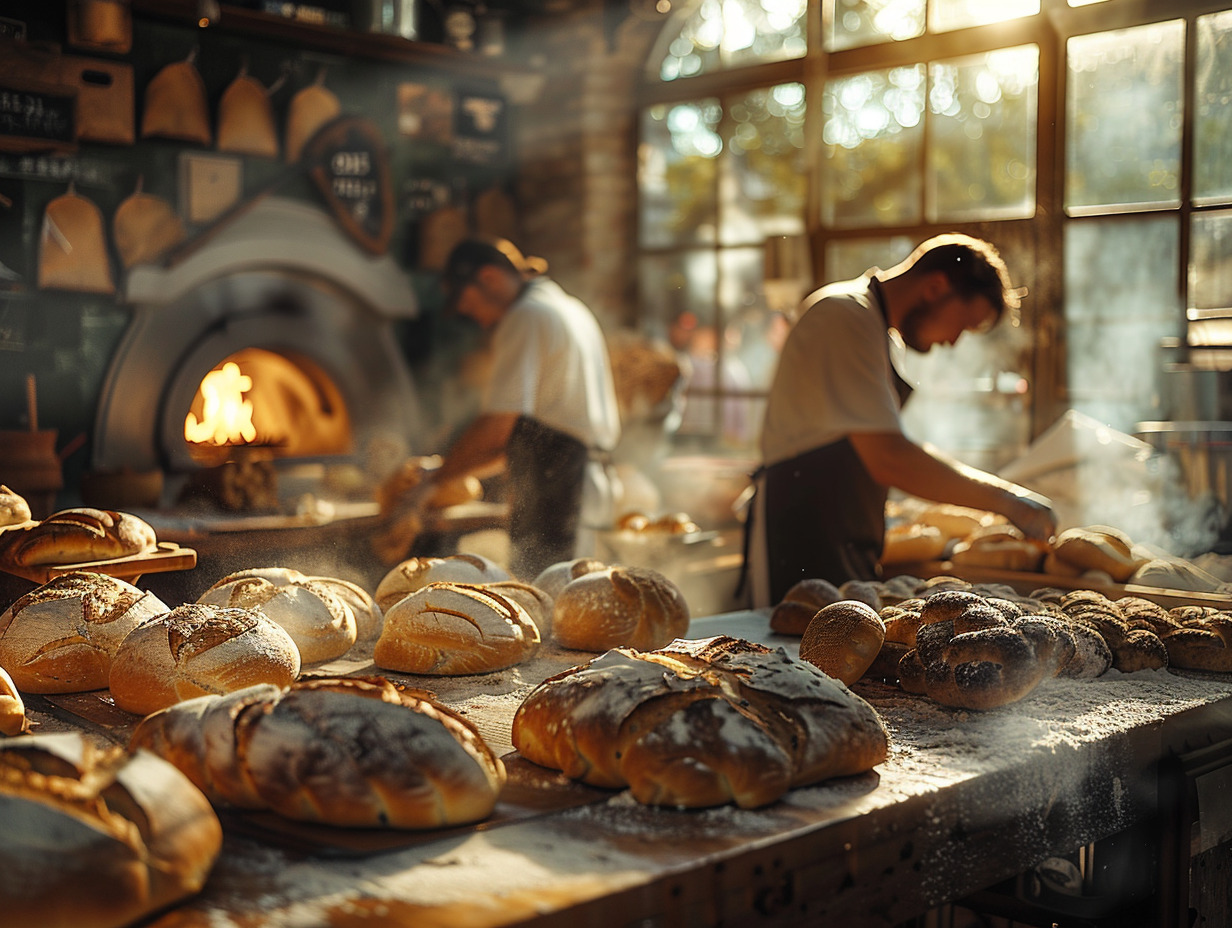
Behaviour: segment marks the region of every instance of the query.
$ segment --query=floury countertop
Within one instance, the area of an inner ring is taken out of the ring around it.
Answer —
[[[986,713],[949,709],[885,684],[858,682],[852,689],[878,709],[892,735],[889,758],[871,773],[790,791],[779,803],[755,811],[726,807],[690,811],[643,807],[624,792],[590,790],[508,755],[512,783],[491,821],[478,826],[424,834],[341,831],[280,823],[269,815],[225,815],[226,846],[203,892],[151,922],[159,928],[288,926],[580,924],[629,925],[787,924],[829,916],[849,925],[892,925],[1029,869],[1040,861],[1153,819],[1161,804],[1161,761],[1198,752],[1232,736],[1232,680],[1150,671],[1126,674],[1113,671],[1093,681],[1050,680],[1020,702]],[[426,686],[474,721],[497,753],[511,752],[510,723],[518,705],[538,680],[589,658],[586,653],[546,647],[530,664],[483,676],[427,679],[388,674]],[[85,705],[98,694],[36,700],[32,713],[43,731],[80,727],[100,737],[124,740],[134,720]],[[696,619],[689,637],[729,634],[797,651],[797,640],[770,634],[766,612],[746,611]],[[362,650],[315,670],[370,674],[375,668]]]

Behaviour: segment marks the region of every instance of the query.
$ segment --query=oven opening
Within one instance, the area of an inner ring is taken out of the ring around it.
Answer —
[[[184,418],[184,439],[193,462],[206,467],[217,466],[231,459],[238,448],[266,449],[271,457],[313,457],[351,453],[353,444],[350,418],[342,396],[327,374],[309,358],[249,347],[230,354],[205,375]]]

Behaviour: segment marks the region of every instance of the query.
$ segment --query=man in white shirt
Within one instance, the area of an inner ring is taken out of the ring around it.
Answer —
[[[470,474],[488,474],[505,462],[510,482],[512,573],[528,582],[551,563],[590,553],[594,530],[612,525],[611,492],[604,463],[620,437],[620,419],[605,338],[590,309],[546,276],[537,275],[512,243],[474,240],[460,243],[448,258],[442,281],[451,307],[492,332],[492,369],[479,414],[456,439],[433,478],[437,483]]]
[[[890,486],[921,498],[1002,513],[1031,537],[1047,539],[1057,528],[1049,502],[1024,488],[946,458],[905,436],[899,412],[909,390],[892,363],[892,348],[904,345],[922,353],[939,344],[951,345],[965,332],[985,332],[1018,306],[1004,263],[992,245],[965,235],[948,234],[925,241],[904,262],[884,272],[874,268],[857,279],[823,287],[805,299],[802,314],[785,341],[767,402],[761,439],[762,462],[750,532],[750,570],[754,606],[774,605],[795,582],[812,577],[835,582],[876,578],[885,531],[884,510]]]

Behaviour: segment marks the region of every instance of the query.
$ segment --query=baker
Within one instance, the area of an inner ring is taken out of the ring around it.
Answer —
[[[884,272],[875,267],[856,279],[825,286],[805,298],[800,317],[786,339],[768,397],[760,441],[762,460],[749,528],[747,564],[755,606],[774,605],[801,578],[822,578],[837,584],[854,579],[875,580],[885,532],[885,506],[890,487],[924,499],[1001,513],[1032,538],[1049,539],[1057,528],[1050,501],[1020,486],[952,460],[906,436],[899,411],[911,390],[895,370],[893,356],[905,346],[924,353],[936,345],[951,345],[965,332],[986,332],[1019,307],[1003,259],[991,244],[962,234],[944,234],[923,242],[906,260]]]
[[[605,463],[620,437],[620,418],[604,334],[590,309],[544,274],[545,265],[525,257],[509,241],[465,240],[455,247],[446,262],[442,282],[450,307],[492,333],[491,376],[482,396],[479,415],[457,436],[431,481],[436,484],[470,475],[487,476],[505,466],[509,482],[512,573],[529,580],[552,563],[593,553],[594,530],[612,526],[613,473]]]

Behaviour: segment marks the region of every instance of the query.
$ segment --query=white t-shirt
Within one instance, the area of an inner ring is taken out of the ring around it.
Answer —
[[[774,464],[828,444],[856,432],[901,432],[900,401],[895,387],[891,351],[894,344],[869,283],[875,269],[856,279],[822,287],[808,298],[806,307],[784,344],[768,398],[761,438],[762,463]]]
[[[496,413],[509,412],[525,415],[575,437],[590,449],[613,450],[620,436],[620,417],[606,344],[601,328],[588,307],[548,278],[532,279],[517,300],[501,320],[493,332],[493,365],[491,378],[482,403],[483,411]]]

